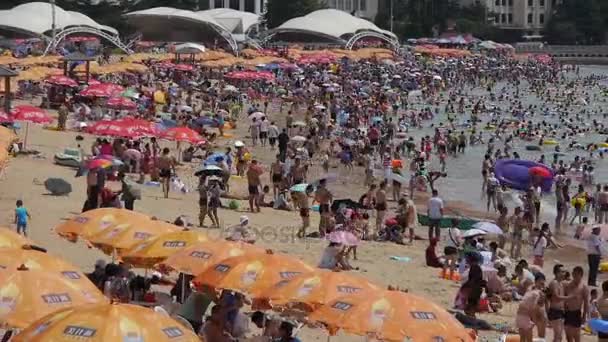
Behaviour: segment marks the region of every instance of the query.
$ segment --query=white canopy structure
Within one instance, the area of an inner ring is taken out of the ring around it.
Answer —
[[[62,40],[66,37],[71,34],[83,33],[96,35],[105,38],[127,52],[128,48],[121,43],[116,29],[100,24],[83,14],[71,11],[66,11],[55,5],[43,2],[32,2],[17,6],[9,10],[0,10],[0,28],[39,37],[49,41],[49,45],[47,51],[55,47]],[[55,22],[55,37],[52,36],[53,24]]]
[[[131,24],[135,25],[145,38],[149,40],[176,41],[205,41],[212,40],[218,36],[222,37],[236,53],[238,49],[237,41],[245,40],[249,31],[259,23],[259,16],[251,13],[222,8],[196,12],[168,7],[158,7],[129,13],[125,15]]]
[[[175,47],[175,52],[179,54],[193,54],[202,53],[206,51],[205,47],[202,45],[194,43],[183,43],[185,44],[180,44],[176,46]]]
[[[398,43],[398,37],[391,32],[381,29],[371,22],[367,20],[355,17],[343,11],[332,9],[323,9],[308,14],[304,16],[291,19],[271,31],[267,37],[267,41],[285,38],[290,39],[299,35],[303,40],[306,37],[315,37],[332,42],[346,45],[351,47],[358,40],[365,37],[375,37],[386,41],[394,45]]]

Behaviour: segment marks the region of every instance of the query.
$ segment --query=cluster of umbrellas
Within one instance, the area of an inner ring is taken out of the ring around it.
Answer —
[[[195,276],[193,284],[200,291],[228,289],[252,297],[254,309],[297,310],[307,315],[310,324],[323,324],[333,334],[339,330],[358,335],[369,336],[386,341],[401,341],[407,338],[415,340],[431,340],[436,339],[469,341],[473,340],[468,331],[444,309],[426,299],[404,292],[384,290],[362,277],[344,272],[336,272],[314,268],[300,260],[285,254],[276,254],[261,247],[240,242],[213,240],[202,232],[183,230],[179,227],[153,220],[142,214],[114,208],[105,208],[86,212],[59,225],[54,230],[61,236],[75,242],[80,238],[109,255],[117,255],[125,262],[140,268],[156,268],[164,272],[175,271]]]
[[[83,272],[69,262],[48,253],[33,242],[6,228],[0,228],[0,295],[2,299],[0,307],[0,323],[3,328],[23,329],[18,335],[13,337],[12,341],[33,342],[70,339],[89,339],[96,341],[110,341],[134,338],[138,340],[173,341],[179,336],[179,341],[194,342],[200,340],[194,333],[167,315],[142,307],[126,304],[111,303],[86,276]]]
[[[228,79],[237,80],[245,80],[250,81],[254,80],[275,81],[275,76],[272,72],[264,71],[232,71],[225,74],[224,77]]]
[[[174,70],[181,71],[189,72],[194,70],[194,66],[187,64],[176,64],[169,61],[164,61],[159,63],[155,64],[155,67],[163,69],[170,69]]]

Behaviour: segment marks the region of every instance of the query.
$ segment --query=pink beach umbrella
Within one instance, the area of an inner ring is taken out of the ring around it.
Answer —
[[[66,76],[62,75],[52,75],[45,79],[45,82],[51,84],[70,87],[77,87],[78,83],[74,80]]]
[[[11,110],[11,116],[15,121],[19,121],[26,122],[25,135],[23,143],[24,149],[26,148],[29,131],[29,124],[30,122],[38,124],[46,124],[50,123],[54,120],[47,112],[40,108],[29,105],[18,105]]]
[[[340,230],[338,230],[331,233],[327,236],[327,239],[332,242],[341,244],[347,246],[355,246],[359,245],[360,241],[354,234],[348,231]]]

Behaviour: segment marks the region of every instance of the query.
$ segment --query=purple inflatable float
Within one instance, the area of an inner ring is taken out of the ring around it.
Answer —
[[[546,165],[527,160],[511,159],[504,159],[496,162],[495,167],[495,176],[500,182],[510,188],[525,191],[532,185],[533,174],[536,174],[536,178],[540,180],[540,185],[543,192],[550,192],[553,182],[554,172],[549,168]],[[538,171],[543,168],[546,172],[532,172],[534,171]]]

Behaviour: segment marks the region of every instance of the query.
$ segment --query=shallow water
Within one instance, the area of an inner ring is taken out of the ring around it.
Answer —
[[[485,210],[485,199],[481,201],[481,166],[487,147],[487,142],[490,132],[484,132],[485,145],[467,146],[466,154],[460,154],[457,158],[449,157],[447,165],[448,177],[437,181],[439,190],[442,197],[447,200],[460,200],[468,202],[476,209]],[[541,151],[525,151],[525,145],[538,145],[538,140],[530,142],[517,139],[513,143],[513,148],[522,158],[537,161],[543,153],[546,161],[550,165],[555,146],[543,146]],[[541,216],[546,220],[551,223],[556,215],[554,194],[544,194]],[[608,155],[605,160],[595,159],[595,177],[596,183],[608,183]],[[604,97],[599,101],[595,102],[591,101],[587,106],[577,106],[581,110],[594,111],[599,108],[600,113],[608,113],[608,98]],[[566,151],[567,142],[556,139],[561,142],[561,148],[565,156],[561,157],[565,162],[572,161],[576,155],[588,157],[588,153],[582,150]],[[608,75],[608,66],[580,66],[580,75],[597,74]],[[418,143],[423,135],[433,135],[433,130],[430,126],[431,122],[425,122],[422,130],[409,130]],[[588,134],[578,139],[582,144],[603,142],[607,139],[607,135]],[[534,93],[521,98],[525,107],[530,104],[541,106],[542,102]],[[544,120],[550,123],[558,123],[558,117],[536,115],[530,119],[536,122]],[[443,111],[444,102],[440,108],[441,114],[434,119],[432,123],[447,122],[447,116]],[[593,119],[608,125],[608,119],[604,119],[601,115],[591,115],[590,119],[584,124],[591,125]],[[477,88],[469,93],[474,96],[489,96],[484,89]],[[439,169],[437,157],[433,155],[430,170]],[[457,121],[462,122],[470,118],[466,113],[463,117],[458,117]],[[503,108],[507,107],[507,102],[493,102]],[[504,143],[496,142],[495,149],[504,147]],[[481,117],[482,121],[486,122],[490,120],[489,116]],[[573,181],[573,191],[579,183]],[[568,77],[573,77],[574,73],[570,73]],[[528,85],[524,81],[522,85]],[[501,88],[501,84],[496,88]]]

